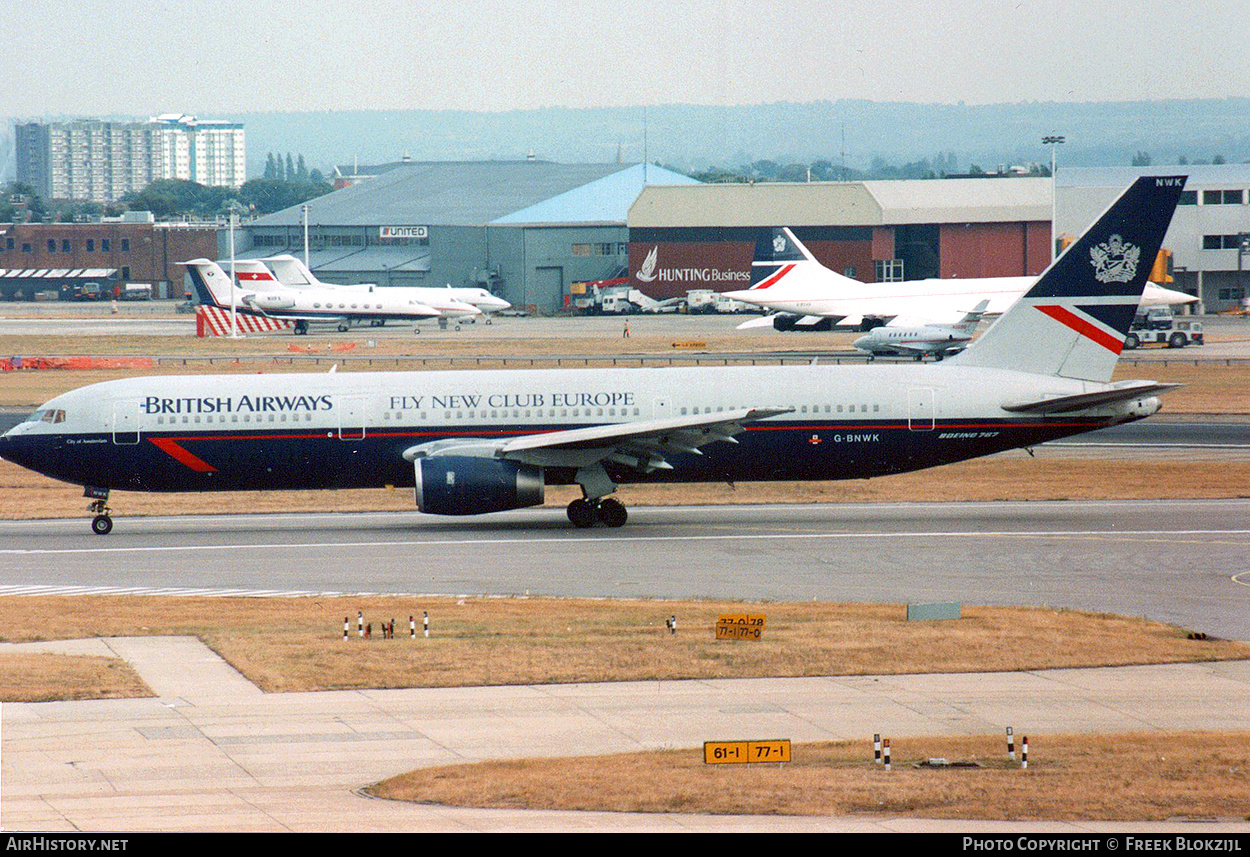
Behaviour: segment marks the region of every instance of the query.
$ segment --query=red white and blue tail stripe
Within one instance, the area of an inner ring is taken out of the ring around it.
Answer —
[[[1181,176],[1150,176],[1139,178],[1035,283],[985,334],[956,359],[959,364],[992,367],[1108,383],[1138,307],[1153,262],[1163,241],[1187,177]]]

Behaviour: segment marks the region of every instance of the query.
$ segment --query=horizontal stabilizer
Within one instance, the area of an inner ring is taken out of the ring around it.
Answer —
[[[1183,385],[1143,381],[1128,381],[1112,385],[1106,389],[1088,393],[1044,398],[1028,402],[1003,404],[1002,408],[1007,411],[1039,414],[1060,413],[1081,410],[1120,401],[1127,401],[1160,394],[1177,388]]]

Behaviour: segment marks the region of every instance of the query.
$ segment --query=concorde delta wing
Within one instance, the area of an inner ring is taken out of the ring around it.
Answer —
[[[671,467],[665,460],[666,455],[685,453],[701,454],[699,447],[718,441],[737,443],[734,436],[744,431],[744,424],[793,411],[789,409],[770,408],[766,409],[737,409],[717,413],[587,427],[528,435],[502,440],[462,439],[438,441],[414,446],[404,451],[404,459],[411,460],[425,457],[458,456],[503,459],[541,467],[564,467],[587,468],[606,462],[620,463],[647,472]]]

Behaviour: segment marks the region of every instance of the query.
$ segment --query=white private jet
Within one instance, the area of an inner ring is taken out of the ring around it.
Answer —
[[[397,320],[412,322],[443,317],[440,310],[418,301],[401,290],[374,288],[337,288],[327,287],[289,288],[266,280],[252,270],[241,272],[236,261],[236,276],[241,280],[232,293],[229,274],[216,262],[202,258],[185,262],[200,303],[235,312],[294,322],[294,332],[298,335],[307,333],[309,322],[337,323],[339,331],[347,331],[354,322]]]
[[[546,485],[580,485],[583,495],[569,504],[566,515],[576,527],[623,526],[628,512],[612,495],[619,483],[855,479],[917,470],[1041,443],[1147,417],[1160,409],[1159,395],[1176,385],[1143,380],[1111,380],[1150,270],[1185,184],[1184,176],[1142,176],[990,328],[961,353],[937,363],[758,366],[739,365],[622,369],[542,369],[149,376],[100,382],[56,396],[0,438],[0,458],[82,487],[92,503],[94,533],[106,534],[114,527],[107,504],[111,489],[164,492],[413,487],[416,507],[430,514],[473,515],[539,505]]]
[[[1034,276],[957,279],[934,279],[866,284],[834,272],[819,262],[788,228],[776,228],[762,233],[757,241],[749,289],[727,292],[726,296],[776,313],[738,325],[738,329],[771,326],[779,330],[808,329],[828,329],[836,324],[868,330],[899,316],[938,324],[955,322],[972,305],[987,299],[986,316],[1001,315],[1038,281]],[[1141,306],[1172,305],[1197,301],[1196,297],[1146,281],[1141,300]]]
[[[938,360],[964,349],[973,337],[989,303],[985,298],[959,321],[951,325],[927,324],[913,324],[898,316],[887,325],[878,326],[853,342],[854,347],[869,354],[869,361],[878,355],[910,355],[918,362],[931,353]]]
[[[460,320],[483,316],[487,324],[491,323],[491,314],[508,309],[513,305],[482,287],[447,287],[386,286],[381,288],[401,290],[417,301],[439,309],[445,319]],[[329,289],[342,288],[378,288],[374,283],[347,286],[324,283],[299,259],[287,253],[256,260],[246,260],[245,269],[262,276],[261,272],[269,273],[275,283],[292,288],[316,287]]]

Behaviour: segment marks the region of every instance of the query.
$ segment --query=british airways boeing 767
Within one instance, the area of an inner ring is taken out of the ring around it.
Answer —
[[[1140,178],[967,351],[935,364],[416,372],[146,377],[98,383],[56,397],[0,438],[0,457],[83,488],[94,503],[96,533],[112,529],[107,502],[111,490],[186,491],[413,486],[418,510],[460,516],[541,504],[546,484],[578,484],[584,494],[567,507],[576,526],[621,526],[627,510],[611,496],[619,483],[642,481],[814,480],[860,478],[915,470],[1040,443],[1141,418],[1156,412],[1167,385],[1146,381],[1111,382],[1112,372],[1185,180],[1172,176]]]

